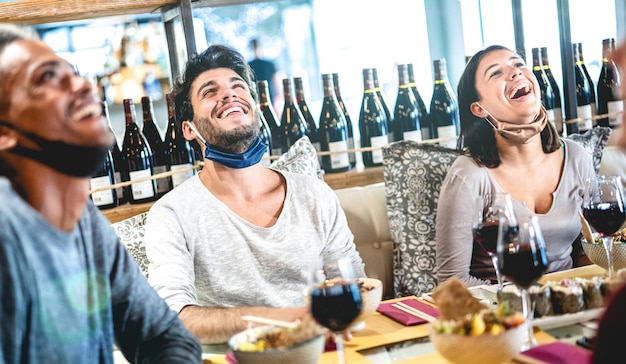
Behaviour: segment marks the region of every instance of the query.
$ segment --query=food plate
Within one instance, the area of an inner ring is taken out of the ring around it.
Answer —
[[[536,326],[543,330],[566,326],[599,318],[603,312],[605,308],[597,308],[593,309],[589,309],[574,313],[546,316],[539,318],[534,318],[532,322],[534,326]],[[497,306],[497,285],[480,285],[467,288],[472,294],[472,295],[486,304],[492,307]],[[426,293],[421,296],[422,299],[431,303],[436,304],[433,299],[430,293]],[[510,283],[505,283],[506,285]]]
[[[604,311],[604,308],[597,308],[593,309],[588,309],[576,313],[572,313],[542,317],[533,319],[532,324],[543,330],[566,326],[599,318]]]
[[[486,304],[491,307],[495,307],[497,304],[497,285],[480,285],[476,286],[468,287],[468,289],[472,295],[482,302]],[[421,299],[431,303],[436,304],[430,293],[425,293],[421,295]],[[505,283],[505,285],[512,284],[510,283]]]

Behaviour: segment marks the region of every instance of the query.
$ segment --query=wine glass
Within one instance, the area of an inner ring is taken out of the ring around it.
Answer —
[[[355,321],[362,309],[362,300],[359,286],[350,260],[342,258],[336,261],[325,264],[323,269],[313,269],[311,275],[310,290],[309,288],[311,314],[317,322],[334,333],[339,364],[345,363],[343,343],[343,332]]]
[[[618,231],[626,219],[626,212],[624,203],[621,178],[618,176],[599,176],[595,178],[586,179],[583,205],[583,215],[589,223],[600,235],[607,255],[608,273],[609,279],[612,279],[614,275],[613,260],[613,234]]]
[[[525,350],[536,345],[531,322],[533,317],[533,311],[528,288],[535,283],[546,271],[548,263],[544,239],[536,215],[520,217],[518,234],[511,240],[505,237],[506,222],[502,221],[499,227],[497,249],[501,273],[518,287],[521,293],[523,313],[528,330],[527,341],[521,349]]]
[[[493,263],[498,285],[498,292],[502,292],[503,282],[498,263],[497,247],[498,231],[501,219],[505,220],[504,230],[503,231],[505,239],[510,240],[517,234],[518,225],[516,217],[513,211],[510,193],[493,193],[483,195],[476,198],[472,228],[473,238],[475,243],[483,247],[487,252]]]

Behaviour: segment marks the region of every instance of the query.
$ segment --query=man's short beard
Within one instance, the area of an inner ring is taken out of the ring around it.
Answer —
[[[240,126],[234,129],[227,131],[213,125],[208,118],[203,118],[195,119],[194,123],[205,138],[207,142],[222,151],[234,153],[242,153],[246,152],[258,137],[260,134],[261,122],[257,115],[254,123],[248,126]]]

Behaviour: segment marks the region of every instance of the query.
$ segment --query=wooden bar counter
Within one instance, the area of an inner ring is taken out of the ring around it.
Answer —
[[[341,173],[325,174],[324,180],[332,189],[340,189],[358,186],[362,186],[375,183],[384,182],[383,171],[383,166],[375,167],[363,168]],[[149,210],[152,205],[152,202],[140,204],[125,204],[112,209],[102,210],[103,214],[112,222],[117,222]]]

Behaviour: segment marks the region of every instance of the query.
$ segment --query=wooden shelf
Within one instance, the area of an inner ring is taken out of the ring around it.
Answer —
[[[324,177],[325,182],[327,182],[332,189],[339,189],[367,185],[375,183],[384,182],[383,171],[383,167],[372,167],[359,170],[350,171],[341,173],[327,174]],[[102,210],[103,214],[112,222],[117,222],[141,213],[148,211],[152,204],[152,202],[140,204],[125,204],[116,208],[107,210]]]
[[[27,25],[79,20],[111,16],[150,13],[158,11],[161,7],[178,4],[177,0],[76,0],[72,1],[62,0],[21,0],[0,2],[0,23],[13,23]]]
[[[350,171],[341,173],[325,174],[324,180],[332,189],[339,189],[367,185],[380,182],[384,182],[383,167],[372,167]]]

